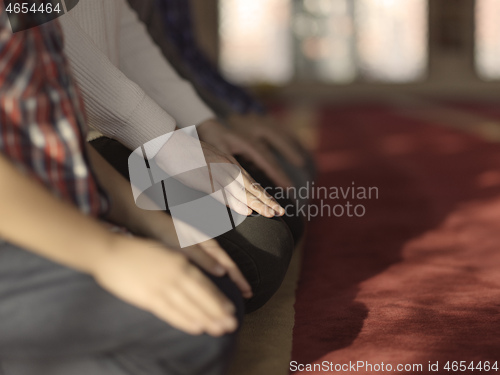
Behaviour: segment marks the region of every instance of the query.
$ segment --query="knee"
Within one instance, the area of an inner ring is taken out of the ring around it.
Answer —
[[[293,236],[288,226],[283,220],[279,219],[270,221],[265,219],[267,223],[262,223],[260,233],[265,233],[264,226],[272,232],[265,234],[265,242],[261,243],[254,255],[254,260],[257,266],[257,270],[259,277],[259,284],[255,287],[253,297],[245,302],[245,310],[248,314],[260,308],[268,302],[281,286],[286,274],[293,254],[295,241]]]
[[[300,242],[304,235],[305,231],[306,223],[306,219],[304,215],[300,213],[300,208],[302,204],[299,200],[282,199],[277,201],[286,211],[285,216],[283,216],[283,221],[285,222],[293,236],[294,244],[296,245]]]
[[[294,249],[294,239],[287,224],[280,218],[270,219],[260,216],[248,218],[234,230],[221,237],[219,241],[238,266],[252,287],[253,297],[245,302],[245,309],[247,313],[256,310],[264,305],[275,293],[281,285],[287,271]]]
[[[290,228],[284,220],[280,218],[270,220],[261,218],[257,232],[261,234],[257,246],[259,250],[254,258],[259,264],[259,268],[261,271],[261,278],[265,280],[271,281],[279,286],[288,268],[295,246],[295,240]]]
[[[282,271],[286,271],[294,249],[294,238],[290,228],[282,218],[274,218],[270,219],[262,216],[248,217],[242,224],[235,229],[236,234],[240,237],[239,245],[248,253],[252,254],[254,260],[259,263],[262,263],[260,269],[265,266],[270,264]]]

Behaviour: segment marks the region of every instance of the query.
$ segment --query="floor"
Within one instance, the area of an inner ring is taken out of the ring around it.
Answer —
[[[428,363],[445,366],[447,361],[495,362],[500,351],[500,250],[500,174],[499,113],[494,110],[454,103],[431,102],[420,99],[399,98],[394,100],[321,107],[319,111],[319,143],[316,155],[320,169],[317,186],[344,188],[377,188],[378,197],[351,196],[313,200],[313,205],[362,205],[367,212],[362,217],[326,216],[311,218],[296,297],[292,360],[302,364],[327,362],[335,365],[361,361],[371,364],[422,365],[421,373],[431,372]]]
[[[369,366],[390,365],[393,373],[434,373],[437,365],[440,373],[457,361],[466,361],[467,366],[493,366],[500,351],[500,210],[500,106],[495,103],[479,103],[402,97],[355,103],[290,106],[279,111],[286,121],[309,147],[314,149],[320,172],[315,188],[324,187],[338,194],[312,199],[312,206],[346,207],[347,203],[364,207],[364,215],[339,215],[340,209],[311,217],[301,259],[298,253],[286,281],[277,296],[263,309],[248,317],[243,329],[237,358],[231,374],[285,374],[290,372],[290,359],[295,364],[329,364],[331,371],[296,371],[296,373],[340,373],[336,367],[360,361],[359,373],[374,372]],[[372,196],[345,194],[348,187],[358,192],[372,188]]]

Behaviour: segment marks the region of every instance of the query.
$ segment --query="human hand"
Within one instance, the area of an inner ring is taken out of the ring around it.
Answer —
[[[160,168],[188,187],[211,194],[220,189],[224,189],[226,197],[217,196],[221,203],[228,206],[241,215],[250,215],[253,210],[266,217],[282,216],[285,212],[283,208],[241,167],[234,157],[221,151],[214,146],[178,131],[167,142],[156,154],[155,161]],[[233,165],[237,165],[241,172],[241,178],[235,179]],[[179,165],[178,160],[184,161]],[[200,167],[204,165],[209,167]]]
[[[176,328],[192,335],[209,334],[213,336],[218,336],[235,331],[237,327],[237,321],[234,316],[235,308],[225,295],[217,289],[211,281],[182,254],[177,250],[171,249],[153,241],[116,235],[109,251],[96,264],[91,273],[97,282],[105,289],[126,302],[151,313]]]
[[[219,150],[229,155],[239,155],[254,163],[259,168],[277,185],[285,188],[293,186],[292,182],[280,166],[275,156],[267,145],[256,137],[242,136],[236,132],[225,127],[215,120],[208,120],[197,127],[200,139],[214,146]]]
[[[274,148],[277,152],[284,156],[291,164],[297,167],[304,167],[305,161],[304,153],[297,140],[287,131],[278,126],[272,116],[262,116],[254,114],[248,115],[233,115],[229,117],[229,124],[240,134],[256,143],[260,143],[270,151],[270,147]]]
[[[217,241],[212,239],[199,244],[182,249],[182,251],[190,260],[209,273],[220,277],[227,274],[230,278],[238,287],[241,291],[244,298],[251,298],[253,295],[250,284],[247,281],[237,266],[227,253],[221,248]]]
[[[207,272],[215,276],[221,277],[227,274],[230,278],[239,288],[244,298],[251,298],[253,294],[250,286],[238,267],[226,252],[222,248],[216,240],[212,239],[205,240],[206,236],[197,229],[187,224],[189,227],[182,231],[191,237],[188,241],[198,244],[180,249],[180,245],[173,222],[172,217],[168,215],[163,215],[165,218],[161,226],[163,229],[161,235],[156,237],[168,247],[174,248],[184,254],[194,263]]]

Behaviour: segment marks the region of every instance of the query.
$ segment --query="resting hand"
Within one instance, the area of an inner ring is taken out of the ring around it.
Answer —
[[[234,283],[238,286],[242,293],[243,297],[247,298],[251,298],[253,294],[252,293],[251,287],[237,266],[234,262],[215,240],[208,240],[200,244],[182,249],[182,251],[189,259],[209,273],[220,277],[227,274]]]
[[[135,306],[150,312],[174,327],[193,335],[198,335],[206,333],[216,337],[236,330],[237,322],[234,316],[235,306],[214,285],[202,272],[189,262],[187,258],[179,252],[152,241],[135,238],[116,236],[116,240],[107,254],[101,258],[91,273],[100,285],[114,295]]]
[[[304,152],[299,144],[290,133],[277,125],[275,120],[270,116],[262,116],[252,114],[244,116],[238,115],[230,116],[229,121],[230,125],[238,132],[254,142],[262,144],[269,150],[272,148],[282,155],[293,165],[297,167],[304,167],[305,161]]]
[[[216,121],[210,120],[198,125],[198,132],[202,140],[214,146],[219,150],[230,155],[239,155],[254,163],[259,168],[277,185],[285,188],[292,186],[292,182],[280,166],[276,158],[266,144],[253,137],[243,136],[225,127]]]
[[[252,178],[231,155],[225,153],[212,145],[194,138],[178,130],[171,138],[159,151],[155,156],[155,160],[159,167],[188,187],[210,194],[223,187],[226,193],[227,203],[230,208],[242,215],[250,215],[253,210],[266,217],[282,216],[286,211],[258,184]],[[208,168],[199,168],[200,164],[192,160],[201,158],[204,164],[217,166],[217,169],[210,174]],[[231,165],[237,165],[241,171],[241,179],[233,179]],[[179,160],[184,161],[183,166],[175,162]],[[222,204],[226,204],[225,200],[219,196]],[[188,173],[181,173],[182,170],[188,170]],[[201,146],[202,155],[199,155]],[[228,164],[228,168],[223,167]]]

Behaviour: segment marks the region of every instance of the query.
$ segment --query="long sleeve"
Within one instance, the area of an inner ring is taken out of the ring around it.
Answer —
[[[145,26],[141,22],[125,0],[119,0],[122,4],[121,28],[119,35],[119,59],[120,69],[132,80],[136,83],[165,110],[175,118],[179,127],[184,127],[198,124],[203,121],[216,116],[200,98],[190,83],[179,76],[175,70],[167,61],[159,49],[154,43],[148,33]]]
[[[134,149],[151,140],[175,129],[175,120],[151,98],[142,89],[115,66],[110,60],[95,44],[92,39],[79,25],[70,12],[60,18],[66,41],[65,51],[71,63],[76,78],[81,88],[85,103],[90,126],[104,134],[119,141],[128,147]]]

